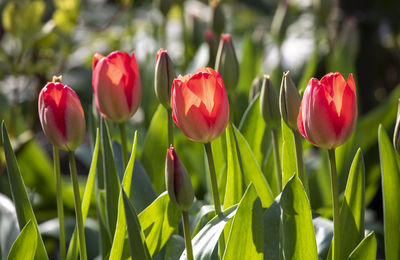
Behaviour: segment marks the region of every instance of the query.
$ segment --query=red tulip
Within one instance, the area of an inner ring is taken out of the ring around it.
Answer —
[[[227,125],[229,118],[229,105],[227,96],[223,81],[219,73],[210,68],[200,68],[194,74],[190,74],[183,76],[179,76],[173,82],[171,91],[171,106],[173,111],[172,115],[176,124],[189,139],[195,141],[205,143],[212,141],[221,135],[224,131]]]
[[[320,80],[312,78],[309,82],[303,96],[297,121],[298,128],[301,134],[311,143],[317,146],[330,149],[341,145],[347,141],[352,134],[354,129],[357,117],[357,111],[356,88],[352,74],[349,75],[347,82],[341,73],[336,72],[327,74]]]
[[[130,57],[128,53],[119,51],[114,51],[106,57],[100,54],[96,53],[93,59],[93,67],[92,84],[97,108],[102,115],[107,118],[117,122],[123,122],[129,119],[137,110],[140,104],[141,92],[141,83],[138,65],[134,53],[132,53]]]
[[[76,149],[83,140],[85,132],[85,120],[83,110],[79,99],[76,93],[69,87],[60,83],[49,82],[41,91],[39,95],[38,108],[40,121],[45,134],[51,143],[57,147],[65,150],[72,151]]]

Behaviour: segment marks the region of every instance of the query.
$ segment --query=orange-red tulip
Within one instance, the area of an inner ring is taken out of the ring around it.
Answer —
[[[229,105],[227,96],[223,81],[219,73],[210,68],[200,68],[194,74],[190,74],[183,76],[179,76],[173,82],[171,92],[171,105],[173,112],[173,118],[176,124],[189,139],[195,141],[205,143],[212,141],[221,135],[224,131],[229,120]]]
[[[301,134],[311,143],[319,147],[331,149],[339,146],[346,142],[352,134],[354,129],[357,117],[357,111],[356,88],[352,74],[350,74],[347,81],[339,72],[327,74],[320,80],[312,78],[309,82],[303,96],[297,122],[298,128]]]
[[[76,149],[82,141],[85,133],[85,124],[84,113],[79,99],[76,93],[69,87],[60,83],[49,82],[41,91],[39,95],[38,106],[39,116],[42,127],[45,134],[51,143],[55,146],[64,150],[72,151]]]
[[[107,118],[117,122],[123,122],[129,119],[137,110],[139,106],[141,97],[141,83],[138,65],[134,53],[130,55],[128,53],[119,51],[114,51],[106,57],[100,54],[96,53],[93,59],[93,67],[92,84],[97,108],[102,115]]]

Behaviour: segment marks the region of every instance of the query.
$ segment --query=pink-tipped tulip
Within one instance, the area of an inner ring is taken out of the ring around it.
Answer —
[[[304,93],[299,112],[297,123],[300,133],[311,143],[319,147],[330,149],[340,146],[348,140],[354,129],[357,117],[357,109],[356,88],[352,74],[350,74],[347,81],[340,72],[326,74],[320,81],[314,78],[310,80]]]
[[[229,120],[229,104],[223,81],[219,73],[210,68],[200,68],[194,74],[190,74],[183,76],[179,76],[172,83],[171,105],[173,112],[173,118],[176,124],[189,139],[198,142],[207,143],[219,137],[224,131]]]
[[[92,83],[95,100],[98,111],[105,117],[119,123],[126,121],[136,112],[140,104],[141,94],[141,83],[138,65],[134,53],[130,55],[128,53],[119,51],[114,51],[106,57],[100,54],[96,53],[93,59],[93,68]]]
[[[85,122],[84,113],[79,99],[76,93],[69,87],[58,82],[49,82],[41,91],[39,95],[38,108],[40,121],[44,132],[47,137],[52,144],[57,147],[64,150],[71,151],[75,150],[83,140],[85,132]]]

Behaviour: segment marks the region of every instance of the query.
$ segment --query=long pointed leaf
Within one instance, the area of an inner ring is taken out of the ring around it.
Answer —
[[[374,260],[376,259],[377,251],[377,243],[374,232],[370,232],[360,243],[354,250],[350,255],[348,259],[351,260]]]
[[[38,230],[36,217],[35,216],[30,202],[28,198],[27,192],[19,169],[15,155],[12,148],[6,127],[5,123],[3,121],[2,126],[2,139],[4,150],[7,167],[8,178],[11,190],[13,201],[15,205],[18,221],[20,229],[22,229],[30,219],[35,226],[39,238],[38,248],[36,252],[36,256],[40,259],[48,259],[45,247],[42,239]]]
[[[294,139],[292,131],[290,129],[282,119],[281,121],[282,137],[283,141],[282,148],[282,184],[284,188],[286,184],[293,175],[293,173],[297,172],[296,163],[296,155]]]
[[[118,215],[117,220],[116,229],[111,250],[110,257],[112,259],[120,259],[123,253],[124,242],[126,229],[126,221],[124,209],[124,204],[122,194],[122,192],[120,192],[118,203]],[[131,155],[125,171],[122,183],[122,188],[127,191],[126,195],[128,198],[130,197],[132,180],[135,157],[137,145],[137,131],[135,133]]]
[[[384,223],[385,245],[385,253],[386,259],[400,259],[400,234],[399,230],[400,224],[400,181],[400,174],[396,160],[396,156],[392,147],[392,145],[383,127],[380,124],[378,134],[380,159],[381,167],[383,195],[384,209]]]
[[[37,227],[35,225],[30,219],[25,227],[24,227],[12,246],[10,252],[8,256],[8,260],[22,260],[20,259],[29,260],[33,260],[37,249],[38,235]]]

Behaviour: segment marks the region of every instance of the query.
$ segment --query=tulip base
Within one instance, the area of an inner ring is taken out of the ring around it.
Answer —
[[[53,158],[56,188],[57,213],[59,221],[59,234],[60,252],[60,256],[61,260],[67,259],[66,258],[66,248],[65,235],[64,214],[63,204],[62,191],[62,186],[60,169],[59,152],[58,147],[57,149],[54,145],[53,148]]]
[[[194,259],[193,254],[193,250],[192,245],[190,232],[189,225],[189,221],[188,212],[186,211],[182,211],[182,220],[184,233],[185,243],[186,248],[187,260],[192,260]]]
[[[340,241],[340,237],[339,232],[340,234],[339,211],[339,198],[337,182],[336,160],[335,157],[335,149],[333,148],[328,150],[330,166],[331,189],[332,195],[333,212],[334,234],[333,238],[334,240],[333,242],[332,259],[335,260],[339,259],[339,253],[340,247],[339,243]]]
[[[83,260],[87,260],[86,246],[85,239],[84,227],[82,213],[82,209],[80,197],[79,186],[77,174],[76,164],[75,160],[74,151],[69,151],[68,154],[70,167],[71,177],[73,187],[74,199],[75,212],[76,216],[76,221],[78,229],[79,246],[80,252],[80,259]]]

